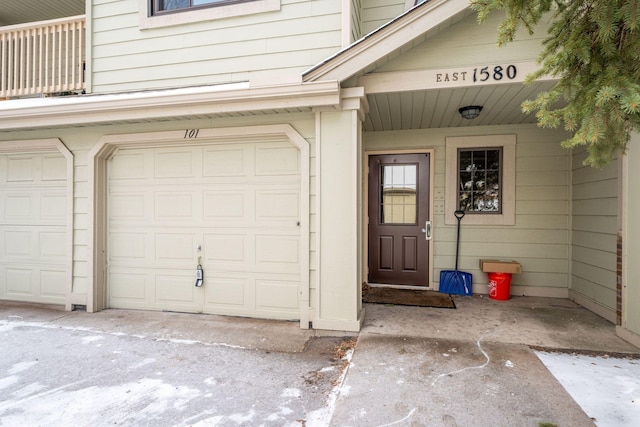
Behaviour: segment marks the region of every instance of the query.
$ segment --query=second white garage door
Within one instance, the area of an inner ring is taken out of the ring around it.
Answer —
[[[264,142],[222,143],[193,146],[128,149],[118,150],[109,161],[108,286],[109,307],[215,313],[268,318],[299,319],[300,256],[300,163],[298,150],[288,141]],[[195,287],[195,270],[199,261],[204,269],[204,283],[202,287]]]

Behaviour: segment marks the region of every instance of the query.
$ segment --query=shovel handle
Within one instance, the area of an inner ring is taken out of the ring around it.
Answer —
[[[465,215],[465,211],[461,210],[456,210],[454,213],[454,215],[458,220],[459,222]]]

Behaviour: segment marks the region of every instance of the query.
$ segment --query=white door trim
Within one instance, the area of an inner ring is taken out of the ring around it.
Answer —
[[[180,130],[103,136],[89,153],[89,197],[91,201],[88,214],[94,226],[89,228],[89,276],[87,310],[91,312],[98,311],[108,307],[107,297],[106,257],[107,231],[107,160],[113,152],[122,147],[160,147],[166,145],[174,145],[182,140],[186,144],[202,141],[211,142],[219,141],[232,142],[260,142],[286,138],[300,151],[300,189],[301,193],[300,204],[301,219],[300,230],[300,280],[299,299],[301,328],[308,328],[309,320],[309,237],[309,189],[310,171],[309,160],[310,152],[309,143],[291,126],[287,124],[272,125]]]

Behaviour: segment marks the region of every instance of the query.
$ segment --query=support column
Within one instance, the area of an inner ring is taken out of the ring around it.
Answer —
[[[341,111],[322,111],[317,113],[317,152],[319,191],[318,203],[319,221],[319,266],[318,304],[313,325],[315,329],[350,331],[359,331],[363,320],[363,313],[361,300],[362,266],[362,130],[363,109],[366,105],[363,88],[343,89]]]

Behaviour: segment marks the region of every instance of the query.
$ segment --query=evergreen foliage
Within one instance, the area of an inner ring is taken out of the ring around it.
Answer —
[[[523,27],[532,35],[535,27],[546,15],[551,16],[551,24],[539,59],[541,68],[527,77],[528,83],[545,74],[558,78],[557,84],[549,91],[540,93],[534,100],[525,101],[522,106],[524,112],[535,112],[539,127],[556,127],[563,125],[573,136],[561,144],[567,148],[583,145],[587,146],[588,156],[584,163],[596,167],[603,167],[617,156],[624,153],[629,142],[631,133],[640,131],[640,0],[471,0],[471,7],[477,11],[479,22],[483,22],[493,10],[504,10],[507,16],[498,29],[498,44],[503,45],[513,40],[519,27]]]

